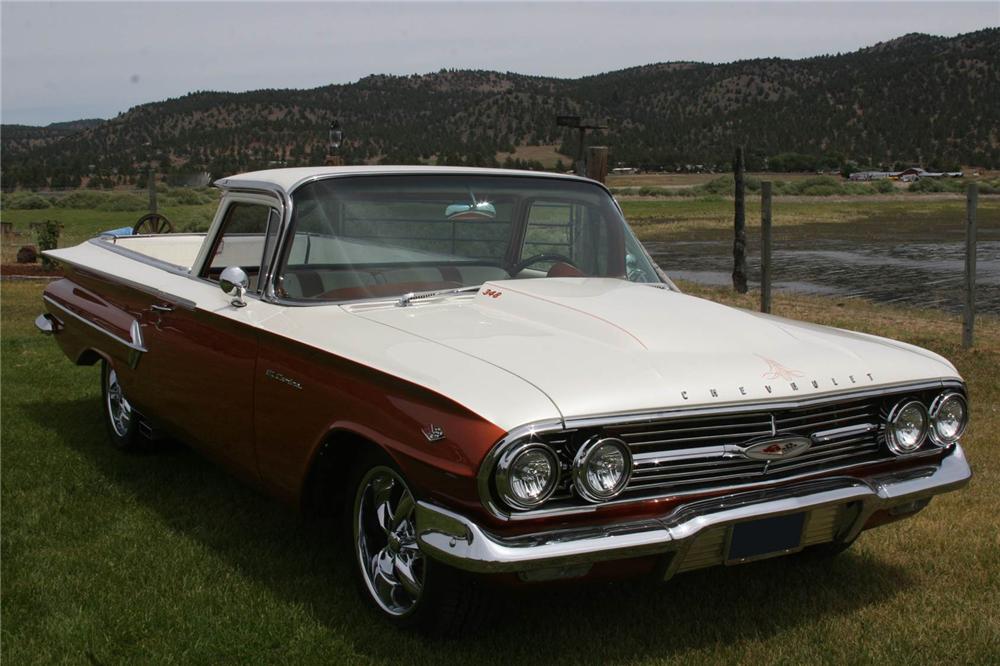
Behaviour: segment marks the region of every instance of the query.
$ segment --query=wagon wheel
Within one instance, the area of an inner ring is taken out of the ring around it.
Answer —
[[[166,216],[158,213],[149,213],[138,220],[132,228],[133,234],[156,234],[171,233],[173,230],[173,225]]]

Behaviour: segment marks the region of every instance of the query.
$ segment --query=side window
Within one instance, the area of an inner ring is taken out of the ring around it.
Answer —
[[[202,277],[218,282],[222,270],[229,266],[239,266],[245,271],[250,279],[250,291],[256,291],[259,276],[262,268],[270,258],[276,238],[279,216],[275,209],[262,204],[237,202],[230,204],[207,266],[202,273]]]
[[[598,211],[583,204],[540,200],[532,203],[529,209],[524,241],[520,257],[522,261],[538,255],[556,255],[568,258],[574,266],[587,275],[602,275],[606,272],[607,235],[606,224]],[[543,269],[560,260],[555,258],[538,262],[532,267]]]

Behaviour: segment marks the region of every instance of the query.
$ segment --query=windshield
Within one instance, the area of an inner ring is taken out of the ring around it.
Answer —
[[[632,234],[608,192],[596,185],[569,180],[508,176],[443,175],[402,175],[394,176],[362,176],[314,181],[295,190],[290,241],[286,242],[278,284],[278,295],[292,300],[335,301],[401,296],[408,293],[473,287],[492,280],[547,278],[613,277],[641,282],[661,282],[651,262]]]

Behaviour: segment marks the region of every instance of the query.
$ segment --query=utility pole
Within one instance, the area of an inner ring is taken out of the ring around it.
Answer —
[[[579,116],[557,116],[556,121],[557,126],[568,127],[577,129],[579,133],[579,141],[577,157],[575,168],[577,175],[583,176],[587,174],[587,165],[584,157],[585,153],[585,139],[587,130],[606,130],[608,127],[607,123],[600,123],[594,120],[584,120]]]
[[[733,165],[735,186],[734,237],[733,253],[734,257],[734,267],[732,275],[734,290],[738,293],[747,293],[746,238],[745,211],[744,155],[743,146],[739,146],[736,150],[735,160]]]
[[[771,181],[762,181],[761,187],[761,312],[770,314],[772,305],[771,294],[772,270],[772,185]]]
[[[148,171],[147,182],[148,197],[149,201],[148,206],[149,213],[154,214],[158,212],[156,181],[156,174],[152,162],[150,162]]]
[[[967,349],[972,347],[974,343],[975,305],[977,224],[976,215],[978,199],[978,187],[977,183],[970,183],[967,189],[966,212],[966,249],[964,283],[965,298],[963,310],[963,347]]]
[[[608,146],[590,146],[588,151],[589,155],[587,162],[587,177],[602,183],[606,182],[608,171]]]

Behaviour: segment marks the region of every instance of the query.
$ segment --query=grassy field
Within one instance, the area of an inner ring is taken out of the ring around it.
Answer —
[[[867,225],[873,234],[891,233],[920,224],[922,220],[951,222],[960,233],[964,226],[964,196],[943,195],[866,197],[776,197],[773,212],[776,234],[811,234],[821,227],[840,225],[862,230]],[[620,202],[627,218],[641,241],[658,240],[715,238],[722,232],[729,233],[732,227],[733,204],[731,199],[710,196],[690,198],[623,198]],[[32,222],[51,219],[63,223],[59,246],[78,244],[104,230],[133,225],[142,212],[114,212],[86,209],[50,208],[42,210],[3,210],[0,214],[2,221],[12,223],[15,235],[3,238],[3,261],[11,262],[19,246],[36,242],[29,227]],[[206,228],[215,210],[216,203],[196,205],[177,205],[161,208],[178,230],[200,225]],[[982,229],[1000,227],[1000,196],[981,196],[979,203],[979,224]],[[760,225],[760,204],[758,196],[747,196],[747,227],[752,230]]]
[[[31,223],[46,220],[56,220],[63,224],[59,243],[61,247],[74,245],[93,237],[103,231],[133,225],[145,212],[105,211],[90,209],[71,209],[49,208],[40,210],[3,210],[0,214],[1,221],[12,223],[15,234],[3,237],[2,258],[4,263],[13,262],[19,247],[28,244],[35,244],[36,240],[31,229]],[[195,225],[208,226],[218,205],[214,202],[209,204],[164,206],[160,210],[174,225],[175,230],[182,230]]]
[[[5,664],[52,663],[416,663],[536,664],[571,663],[995,663],[1000,650],[1000,468],[993,434],[1000,428],[1000,327],[996,320],[981,320],[977,348],[961,351],[959,321],[934,312],[894,310],[853,300],[846,302],[776,296],[777,314],[889,335],[936,350],[952,359],[969,382],[974,420],[965,442],[976,476],[966,490],[937,499],[919,517],[864,535],[851,551],[828,563],[789,558],[681,575],[668,584],[604,584],[496,594],[501,620],[481,634],[437,643],[382,627],[357,597],[338,542],[323,526],[307,523],[180,446],[140,456],[111,451],[100,416],[97,369],[72,367],[52,341],[37,334],[31,322],[40,310],[40,285],[5,281],[0,292],[2,487],[2,659]],[[736,298],[724,291],[698,289],[701,295],[752,308],[754,297]]]
[[[772,214],[776,237],[789,236],[809,237],[821,229],[839,228],[847,235],[889,235],[928,223],[945,223],[961,235],[964,231],[965,198],[958,195],[940,195],[933,197],[894,196],[880,198],[870,197],[819,198],[815,197],[779,197],[774,200]],[[620,202],[626,217],[640,240],[698,240],[732,234],[733,216],[733,203],[731,199],[703,197],[687,199],[624,199]],[[978,205],[978,221],[981,229],[1000,228],[1000,196],[981,196]],[[760,229],[760,197],[748,196],[746,202],[746,218],[748,230]]]
[[[553,168],[558,162],[562,162],[566,168],[571,168],[574,158],[569,156],[563,155],[558,152],[559,145],[542,145],[536,146],[518,145],[513,153],[503,152],[495,154],[498,162],[502,163],[509,157],[516,159],[527,161],[537,161],[547,168]]]
[[[640,174],[617,175],[609,174],[607,178],[607,183],[610,188],[629,187],[691,187],[703,184],[726,174],[714,173],[644,173]],[[801,172],[784,173],[774,172],[748,172],[747,177],[761,180],[784,181],[795,181],[815,178],[817,174]],[[994,180],[1000,177],[1000,171],[992,171],[988,170],[976,171],[978,176],[971,175],[974,170],[966,169],[968,175],[967,180]],[[897,181],[892,182],[901,189],[907,185]],[[570,158],[565,158],[564,162],[571,162]]]
[[[610,188],[647,186],[654,187],[690,187],[706,183],[721,176],[717,173],[645,173],[639,174],[608,175],[607,183]],[[748,173],[749,176],[763,179],[784,180],[798,180],[812,178],[816,174],[806,173]]]

